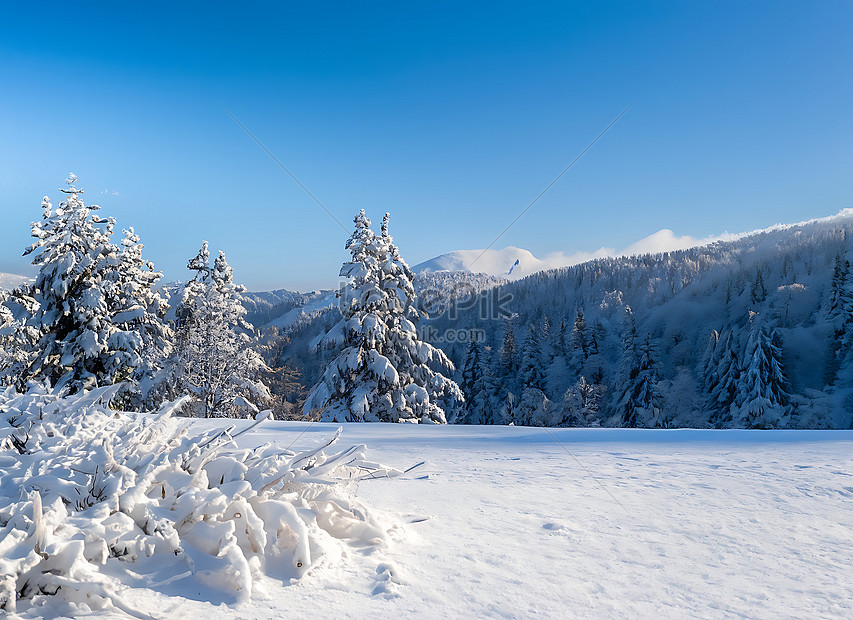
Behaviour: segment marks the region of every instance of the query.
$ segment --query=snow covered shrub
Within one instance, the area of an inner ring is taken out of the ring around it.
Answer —
[[[191,422],[171,417],[180,402],[165,405],[156,415],[130,414],[107,409],[105,404],[117,394],[118,385],[63,398],[41,389],[22,396],[9,389],[0,395],[0,609],[13,613],[18,605],[40,604],[53,594],[69,603],[96,608],[115,607],[128,611],[122,602],[121,588],[129,584],[178,583],[189,589],[211,588],[238,601],[250,596],[256,579],[265,574],[287,580],[301,578],[324,554],[341,556],[348,545],[382,545],[395,525],[393,520],[384,521],[353,499],[341,481],[393,476],[401,473],[366,461],[364,445],[330,453],[326,449],[339,435],[322,447],[299,454],[265,445],[252,449],[237,448],[233,428],[193,435]]]

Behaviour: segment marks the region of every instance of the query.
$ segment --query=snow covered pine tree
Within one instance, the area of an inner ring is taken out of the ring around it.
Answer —
[[[161,322],[165,304],[151,288],[160,276],[141,256],[141,246],[132,231],[121,252],[111,241],[115,220],[101,218],[91,213],[100,208],[94,205],[87,207],[80,198],[82,191],[75,187],[76,176],[72,174],[65,180],[69,188],[59,190],[67,195],[55,212],[47,196],[42,200],[43,220],[32,223],[32,235],[38,239],[23,254],[36,253],[33,262],[40,270],[30,290],[32,304],[33,312],[26,324],[38,331],[39,339],[17,381],[17,387],[23,390],[29,380],[46,381],[53,387],[74,392],[124,381],[131,385],[141,379],[138,372],[146,366],[142,358],[167,348],[167,333]]]
[[[417,308],[412,272],[400,255],[388,231],[388,213],[383,220],[381,236],[375,236],[365,210],[354,218],[355,230],[346,244],[352,259],[342,265],[340,275],[348,280],[340,293],[344,340],[344,349],[330,364],[304,404],[303,413],[310,416],[319,415],[325,421],[447,422],[443,404],[454,406],[464,400],[458,385],[435,368],[453,371],[453,365],[443,352],[418,338],[417,326],[422,314]]]
[[[204,241],[201,249],[196,257],[189,261],[188,268],[197,275],[183,287],[181,302],[177,310],[178,326],[176,350],[158,379],[157,391],[160,398],[173,399],[186,392],[195,395],[194,414],[198,417],[244,417],[259,412],[256,403],[265,402],[270,396],[269,390],[259,378],[260,373],[267,368],[261,357],[251,346],[252,327],[243,319],[246,312],[240,301],[241,287],[233,283],[233,271],[221,251],[211,267],[208,243]]]

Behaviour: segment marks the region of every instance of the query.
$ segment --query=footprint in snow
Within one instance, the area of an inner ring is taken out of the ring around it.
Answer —
[[[407,581],[402,576],[399,568],[394,562],[382,562],[377,566],[375,579],[376,583],[371,594],[375,596],[383,596],[386,598],[395,598],[400,596],[399,590],[401,585],[406,585]]]

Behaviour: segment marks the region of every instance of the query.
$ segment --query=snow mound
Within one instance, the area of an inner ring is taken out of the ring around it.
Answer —
[[[401,472],[366,461],[364,445],[333,452],[326,449],[340,437],[340,428],[332,440],[302,454],[266,445],[250,449],[237,447],[233,439],[254,429],[264,418],[236,433],[232,427],[193,434],[192,423],[171,417],[184,399],[165,406],[156,414],[130,414],[106,408],[118,385],[66,398],[44,391],[21,395],[8,390],[0,395],[0,608],[11,614],[31,605],[42,605],[53,595],[74,610],[115,608],[137,617],[145,616],[126,606],[122,593],[128,586],[160,584],[188,591],[214,591],[224,603],[249,599],[255,582],[267,575],[287,582],[300,578],[323,557],[344,558],[347,548],[373,548],[386,544],[399,523],[393,518],[380,516],[355,501],[346,482],[397,475]]]

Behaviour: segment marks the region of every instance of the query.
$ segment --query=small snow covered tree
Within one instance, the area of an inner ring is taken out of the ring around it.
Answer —
[[[142,253],[143,245],[132,227],[125,230],[117,260],[116,268],[105,275],[104,286],[108,308],[112,322],[119,330],[113,337],[111,344],[113,348],[124,352],[127,360],[125,367],[126,378],[131,380],[119,403],[129,409],[137,409],[144,406],[155,375],[161,370],[172,348],[174,338],[173,329],[164,321],[169,306],[161,293],[153,287],[162,277],[162,273],[155,270],[152,262],[143,258]]]
[[[323,420],[340,421],[428,422],[446,423],[446,415],[441,403],[461,403],[464,399],[457,384],[442,374],[439,369],[453,370],[453,365],[443,352],[418,338],[417,326],[422,314],[417,308],[412,272],[401,256],[388,231],[388,213],[384,218],[379,238],[370,228],[371,223],[363,210],[354,218],[355,230],[345,245],[351,253],[351,260],[343,264],[340,275],[348,280],[341,293],[341,310],[343,314],[344,348],[337,358],[330,363],[319,383],[314,387],[306,400],[303,411],[307,415],[321,414]]]
[[[601,405],[604,393],[604,386],[600,384],[590,383],[582,375],[578,382],[564,393],[560,409],[560,418],[559,426],[579,427],[600,426]]]
[[[205,240],[198,255],[188,263],[188,268],[197,274],[183,289],[183,298],[177,313],[179,320],[176,349],[158,378],[155,394],[160,398],[173,398],[182,393],[189,393],[195,396],[194,414],[198,417],[246,417],[258,411],[256,403],[263,403],[270,398],[269,390],[259,377],[266,367],[260,355],[253,347],[253,329],[244,319],[246,311],[241,303],[240,296],[244,289],[233,282],[233,271],[221,251],[211,267],[208,244]]]
[[[37,305],[30,292],[29,286],[22,285],[10,293],[0,290],[0,387],[14,386],[18,391],[24,391],[25,385],[26,370],[33,357],[41,332],[34,327],[27,325],[27,320],[37,311]]]
[[[739,396],[739,406],[736,412],[735,423],[739,426],[750,428],[776,428],[784,424],[790,412],[790,386],[787,379],[782,361],[781,341],[775,329],[768,333],[757,313],[752,313],[750,333],[745,356]]]

